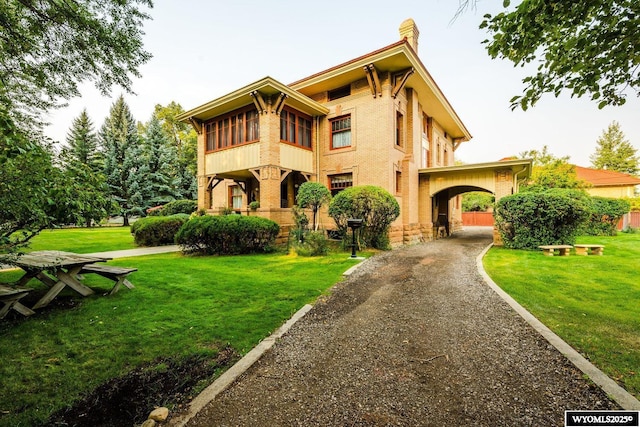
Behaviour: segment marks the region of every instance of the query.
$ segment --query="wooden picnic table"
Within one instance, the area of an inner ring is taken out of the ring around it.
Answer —
[[[92,295],[94,291],[79,281],[77,277],[83,267],[100,262],[105,262],[112,258],[90,256],[68,252],[48,250],[31,252],[17,257],[4,257],[0,259],[0,263],[12,265],[22,269],[26,272],[15,284],[15,288],[21,288],[33,278],[37,278],[49,288],[48,292],[31,308],[36,309],[47,305],[67,286],[84,296]]]

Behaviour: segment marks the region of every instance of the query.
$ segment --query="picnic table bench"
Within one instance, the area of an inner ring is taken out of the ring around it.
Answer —
[[[566,256],[570,255],[570,251],[573,246],[569,245],[542,245],[538,248],[542,249],[544,256],[554,256],[557,250],[559,256]]]
[[[123,284],[130,289],[134,289],[134,285],[127,279],[128,275],[138,270],[137,268],[132,268],[94,264],[90,264],[83,266],[79,273],[81,275],[89,273],[94,273],[112,280],[115,282],[114,286],[110,292],[110,294],[115,294]]]
[[[603,255],[604,245],[594,244],[575,244],[574,247],[575,247],[576,255],[581,255],[586,256],[590,254],[593,255]]]
[[[0,301],[3,305],[0,309],[0,319],[4,318],[11,309],[13,309],[23,315],[28,316],[34,314],[35,312],[19,302],[20,299],[29,294],[33,289],[21,288],[15,288],[3,285],[0,285]]]
[[[35,277],[49,288],[48,292],[31,308],[34,310],[48,305],[65,287],[69,287],[83,296],[91,295],[95,292],[82,283],[76,278],[80,270],[85,266],[99,262],[105,262],[111,258],[97,257],[61,251],[45,250],[47,251],[36,251],[15,257],[3,257],[0,261],[5,264],[21,268],[25,273],[15,284],[16,289],[22,287]]]

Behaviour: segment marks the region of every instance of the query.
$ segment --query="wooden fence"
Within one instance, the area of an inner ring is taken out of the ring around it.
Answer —
[[[462,219],[463,225],[470,226],[494,226],[494,221],[493,214],[490,212],[462,212]],[[628,227],[636,228],[640,228],[640,211],[636,211],[626,214],[619,222],[617,228],[621,230]]]

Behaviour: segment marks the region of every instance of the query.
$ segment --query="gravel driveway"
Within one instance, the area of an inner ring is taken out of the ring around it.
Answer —
[[[491,241],[491,229],[469,228],[452,237],[420,245],[404,247],[372,257],[346,280],[335,286],[330,297],[324,298],[235,383],[189,421],[190,426],[563,426],[566,409],[618,409],[616,405],[523,320],[486,285],[476,270],[475,258]]]

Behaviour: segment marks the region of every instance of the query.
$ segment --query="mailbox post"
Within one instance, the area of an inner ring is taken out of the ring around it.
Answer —
[[[362,227],[363,223],[363,219],[355,219],[351,218],[347,220],[347,224],[352,230],[352,251],[350,259],[351,258],[357,258],[356,253],[356,242],[355,235],[356,229]]]

